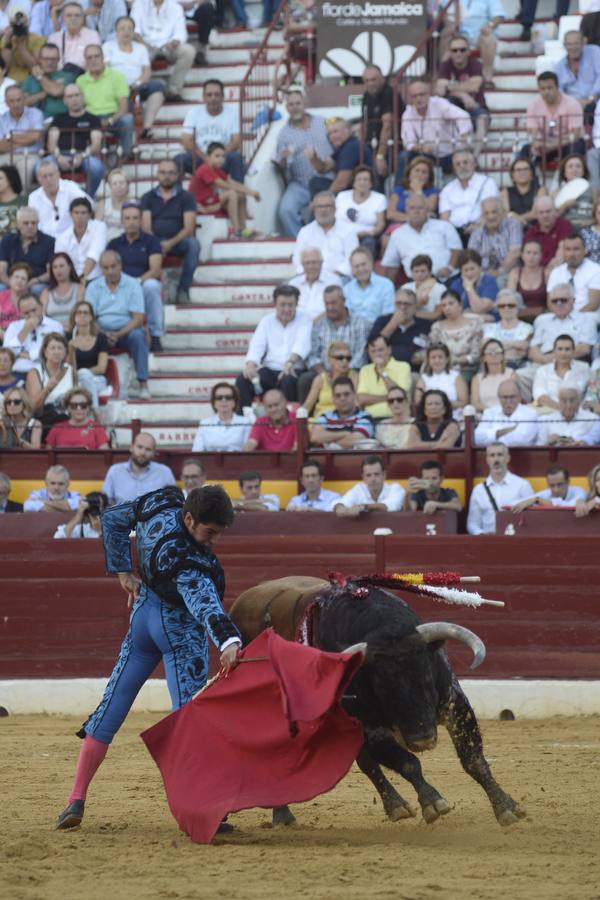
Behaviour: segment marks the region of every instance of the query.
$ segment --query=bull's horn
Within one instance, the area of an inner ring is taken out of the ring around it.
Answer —
[[[364,657],[366,656],[367,648],[367,642],[361,642],[350,646],[341,651],[346,654],[350,654],[359,653]]]
[[[473,651],[474,659],[470,668],[475,669],[484,661],[486,654],[485,644],[477,635],[468,629],[459,625],[443,622],[433,622],[419,625],[416,629],[418,633],[422,636],[426,643],[441,640],[455,639],[464,643]]]

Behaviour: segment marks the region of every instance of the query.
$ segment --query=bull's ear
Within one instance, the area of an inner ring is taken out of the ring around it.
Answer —
[[[441,649],[445,646],[446,640],[436,640],[431,642],[427,644],[429,652],[433,653]]]

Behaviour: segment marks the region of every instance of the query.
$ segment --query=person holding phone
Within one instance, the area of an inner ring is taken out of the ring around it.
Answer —
[[[462,511],[462,505],[455,490],[442,487],[444,472],[442,465],[433,459],[420,464],[420,477],[411,477],[408,481],[405,502],[406,511],[420,511],[427,515],[433,515],[439,510],[452,509],[458,512]]]

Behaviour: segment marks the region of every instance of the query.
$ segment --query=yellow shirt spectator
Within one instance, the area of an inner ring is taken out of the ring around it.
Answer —
[[[362,402],[361,395],[378,395],[385,398],[390,386],[390,381],[403,388],[407,395],[410,396],[411,390],[411,369],[407,362],[398,361],[390,357],[382,368],[379,363],[373,362],[362,367],[359,373],[358,390],[359,400],[365,411],[375,418],[387,417],[391,415],[387,400],[366,404]]]
[[[1,50],[10,50],[10,60],[6,74],[8,78],[14,79],[18,83],[22,81],[31,74],[31,67],[23,56],[21,50],[21,39],[11,35],[8,37],[4,36],[0,43]],[[29,54],[34,57],[37,63],[41,47],[46,43],[46,38],[34,33],[28,33],[24,41],[24,45]]]

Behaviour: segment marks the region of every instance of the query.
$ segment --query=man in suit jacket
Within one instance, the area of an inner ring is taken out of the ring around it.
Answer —
[[[14,512],[23,512],[23,505],[14,501],[8,500],[11,490],[11,482],[9,477],[0,471],[0,514]]]

